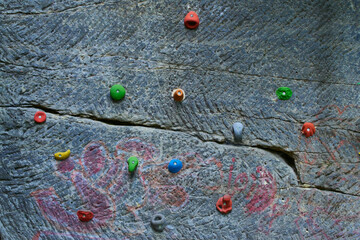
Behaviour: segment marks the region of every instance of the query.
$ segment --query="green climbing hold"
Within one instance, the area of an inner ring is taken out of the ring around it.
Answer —
[[[121,85],[120,84],[116,84],[112,86],[110,90],[110,94],[112,99],[116,100],[120,100],[124,98],[126,92],[125,88]]]
[[[286,87],[281,87],[276,90],[276,94],[280,100],[287,100],[291,98],[292,94],[292,92],[290,88]]]
[[[132,156],[128,159],[127,163],[128,161],[128,168],[129,172],[131,172],[135,171],[136,168],[138,164],[138,159],[136,157]]]

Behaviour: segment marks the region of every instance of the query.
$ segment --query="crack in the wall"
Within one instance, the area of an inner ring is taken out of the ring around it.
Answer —
[[[283,149],[279,147],[275,146],[269,146],[257,145],[254,147],[261,149],[262,149],[271,153],[278,156],[279,158],[284,160],[284,164],[285,162],[293,171],[297,178],[297,185],[302,184],[299,171],[297,169],[295,161],[295,156],[294,152],[290,152]]]
[[[112,119],[104,118],[99,118],[95,116],[88,114],[83,114],[65,113],[61,111],[41,105],[37,104],[30,104],[26,105],[25,104],[21,105],[0,105],[0,107],[4,107],[25,108],[35,108],[43,111],[49,113],[60,116],[68,116],[76,118],[84,119],[93,121],[109,125],[116,126],[142,127],[149,128],[157,130],[169,131],[174,132],[180,132],[191,135],[191,136],[195,137],[202,142],[210,142],[219,144],[223,144],[223,141],[218,141],[215,139],[210,140],[206,140],[197,135],[192,132],[177,130],[164,127],[159,124],[154,123],[142,124],[134,122],[121,120]]]
[[[296,167],[295,156],[295,152],[286,151],[280,147],[275,146],[255,145],[240,145],[229,142],[219,142],[214,139],[212,140],[205,140],[196,135],[190,132],[186,132],[178,130],[164,128],[158,124],[149,124],[149,125],[133,123],[133,122],[117,120],[113,119],[108,119],[98,118],[94,116],[85,114],[65,114],[58,110],[41,105],[37,104],[30,104],[28,105],[10,105],[6,106],[2,105],[1,107],[33,108],[36,108],[49,113],[60,116],[69,116],[98,122],[109,125],[116,126],[143,127],[155,129],[164,131],[179,132],[185,133],[195,137],[202,142],[210,142],[227,146],[237,147],[237,146],[257,148],[268,152],[279,157],[287,165],[292,169],[297,178],[297,185],[289,185],[292,187],[314,189],[347,195],[360,197],[359,195],[348,193],[338,190],[322,186],[312,185],[306,184],[301,181],[300,173]]]
[[[46,112],[61,116],[68,116],[85,119],[94,121],[102,123],[109,125],[118,126],[132,126],[153,128],[162,130],[177,131],[177,130],[168,129],[161,127],[161,125],[154,123],[146,124],[132,123],[134,122],[120,120],[104,118],[99,118],[89,114],[82,114],[64,113],[61,111],[41,105],[37,104],[33,104],[29,105],[13,106],[10,107],[31,108],[36,108]]]
[[[299,184],[301,185],[292,186],[290,187],[295,187],[303,189],[315,189],[320,191],[324,191],[334,193],[346,195],[356,197],[360,197],[360,195],[353,194],[345,192],[335,189],[327,187],[315,185],[303,184]]]

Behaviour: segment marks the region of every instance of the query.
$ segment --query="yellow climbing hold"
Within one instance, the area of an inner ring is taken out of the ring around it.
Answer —
[[[58,160],[63,160],[67,159],[70,155],[70,150],[65,151],[67,152],[58,152],[54,154],[55,159]]]

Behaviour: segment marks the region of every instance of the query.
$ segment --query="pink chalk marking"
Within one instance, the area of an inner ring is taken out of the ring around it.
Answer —
[[[352,143],[347,140],[341,140],[334,150],[332,150],[327,144],[318,137],[314,137],[311,139],[305,139],[306,147],[308,149],[312,152],[316,151],[315,150],[313,142],[319,142],[325,149],[329,154],[328,162],[330,163],[332,162],[336,164],[336,165],[341,171],[346,172],[349,170],[345,168],[336,160],[336,155],[340,148],[349,145],[354,149],[354,153],[355,157],[356,158],[360,159],[358,152],[358,150],[355,143]],[[317,157],[315,157],[310,161],[307,153],[303,153],[305,154],[302,154],[303,163],[307,165],[311,166],[315,164],[317,160]],[[316,173],[319,177],[325,169],[326,169],[327,165],[323,165]],[[360,161],[357,161],[353,163],[355,164],[354,169],[357,169],[358,166]],[[299,137],[299,146],[301,143],[301,137]],[[356,141],[354,142],[359,143],[360,141]],[[306,171],[306,169],[303,170]]]
[[[236,178],[234,182],[234,187],[236,191],[240,192],[246,189],[248,182],[248,178],[246,173],[240,173]],[[244,184],[242,188],[241,186],[239,189],[238,184],[239,186],[238,181],[240,179],[241,184]]]
[[[320,233],[323,239],[331,239],[332,236],[329,236],[325,231],[316,221],[316,220],[320,214],[325,214],[327,220],[331,219],[332,223],[333,223],[331,228],[338,228],[338,235],[345,235],[345,228],[340,225],[340,222],[355,219],[360,219],[360,215],[359,212],[354,214],[353,216],[344,216],[340,213],[336,214],[339,216],[336,216],[332,213],[333,209],[331,204],[334,197],[332,194],[325,197],[329,198],[324,202],[328,202],[327,206],[314,206],[309,204],[305,206],[311,209],[307,210],[306,207],[304,210],[304,202],[316,202],[313,198],[316,198],[316,191],[315,189],[308,191],[303,191],[300,196],[297,200],[297,204],[299,213],[299,217],[294,220],[295,223],[299,231],[300,237],[301,239],[305,239],[302,227],[300,227],[299,221],[304,221],[307,225],[307,236],[315,236]],[[303,200],[305,195],[308,195],[305,200]]]
[[[183,207],[188,203],[189,197],[184,188],[180,186],[157,186],[159,187],[151,188],[155,191],[149,191],[149,203],[156,206],[157,205],[161,204],[165,206],[167,208],[171,207],[175,207],[175,209],[179,209]]]
[[[203,159],[198,153],[192,152],[187,152],[189,153],[184,153],[179,155],[179,156],[172,157],[171,159],[178,159],[182,161],[183,165],[182,171],[180,172],[184,172],[184,170],[191,169],[189,170],[201,169],[199,168],[207,163],[203,160]]]
[[[234,168],[235,158],[232,158],[232,165],[230,167],[229,171],[228,186],[228,190],[230,190],[232,176],[232,172]]]
[[[327,118],[321,120],[317,120],[317,122],[318,124],[329,121],[330,120],[337,120],[341,123],[345,122],[343,118],[340,118],[347,109],[354,108],[360,108],[360,106],[351,104],[349,105],[347,105],[342,109],[336,105],[328,105],[324,107],[316,114],[316,118],[319,119],[319,117],[326,109],[330,111],[331,108],[335,108],[337,111],[338,116],[331,116]],[[346,123],[349,125],[353,125],[353,123],[351,122]]]
[[[360,108],[360,106],[355,105],[351,104],[343,107],[343,109],[336,105],[328,105],[324,107],[316,114],[316,118],[319,119],[319,115],[327,109],[334,108],[337,110],[338,116],[340,116],[349,108]],[[343,119],[338,117],[329,117],[329,118],[317,121],[318,123],[325,122],[329,120],[335,119],[336,120],[343,121]]]
[[[119,168],[115,175],[107,186],[106,189],[107,191],[111,192],[111,195],[118,199],[122,198],[127,192],[130,186],[129,179],[129,175],[127,170],[126,169],[126,164],[122,164],[122,166],[119,166],[121,161],[125,163],[125,158],[121,159],[116,159],[118,167]]]
[[[57,171],[61,173],[65,173],[70,172],[75,168],[75,164],[73,158],[71,157],[63,161],[57,161]]]
[[[272,227],[273,222],[280,216],[284,214],[288,209],[290,205],[287,203],[289,202],[289,198],[287,198],[286,203],[285,201],[284,205],[274,204],[273,205],[271,209],[271,212],[269,213],[260,221],[260,225],[259,227],[260,231],[261,231],[268,235],[269,234]],[[269,223],[268,226],[267,230],[265,227],[265,226],[267,222]],[[263,225],[261,222],[265,222]],[[269,219],[271,220],[268,220]]]
[[[93,176],[104,168],[106,161],[109,158],[107,149],[104,143],[99,141],[100,142],[91,142],[87,145],[86,145],[82,154],[81,161],[81,166],[82,164],[84,173],[88,176]]]
[[[138,157],[143,159],[145,161],[149,161],[154,160],[156,156],[157,158],[159,155],[159,150],[155,148],[152,144],[146,142],[138,138],[127,138],[118,142],[116,146],[116,154],[118,155],[120,154],[118,153],[123,151],[127,153],[132,154]]]
[[[87,205],[88,209],[94,214],[94,219],[97,219],[100,223],[104,223],[111,218],[115,218],[114,213],[115,206],[112,206],[112,200],[107,196],[106,192],[100,192],[100,190],[92,186],[84,177],[80,172],[74,171],[71,176],[74,185],[79,193],[81,197]]]
[[[251,198],[250,202],[246,205],[248,214],[249,213],[261,212],[271,205],[274,200],[275,195],[277,190],[276,181],[273,177],[270,172],[268,172],[263,166],[257,166],[257,171],[260,176],[256,179],[258,180],[252,184],[251,189],[246,198],[247,199]]]
[[[93,141],[86,145],[82,154],[79,160],[74,160],[57,166],[57,170],[56,174],[66,180],[70,180],[75,187],[80,197],[83,201],[86,209],[94,213],[94,218],[89,222],[80,222],[77,218],[75,213],[79,209],[74,209],[70,211],[64,209],[59,202],[60,198],[56,195],[54,190],[42,192],[34,192],[32,196],[36,199],[39,206],[45,218],[52,224],[58,228],[64,228],[69,231],[82,232],[89,232],[96,228],[102,227],[111,228],[116,216],[116,207],[122,200],[121,198],[128,192],[129,186],[129,175],[125,168],[124,163],[129,155],[134,155],[138,156],[140,161],[138,174],[144,191],[144,200],[141,205],[131,206],[125,205],[126,209],[133,213],[136,219],[140,219],[138,223],[143,226],[141,219],[137,216],[136,212],[146,205],[162,205],[170,208],[171,211],[176,211],[186,206],[189,201],[189,196],[184,188],[178,184],[179,182],[178,178],[186,178],[193,177],[197,179],[198,175],[193,173],[193,169],[203,167],[209,164],[215,163],[220,173],[221,179],[223,179],[222,163],[214,158],[204,161],[198,153],[184,153],[178,157],[184,160],[184,168],[182,172],[176,176],[159,178],[160,174],[167,173],[166,164],[167,160],[155,159],[158,155],[159,151],[151,144],[149,144],[137,138],[131,138],[120,141],[116,146],[115,159],[110,157],[106,145],[99,141]],[[145,228],[143,228],[128,232],[132,236],[144,232]],[[228,179],[231,183],[231,174]],[[46,198],[51,198],[45,203]],[[59,199],[59,201],[54,201],[54,198]],[[78,224],[86,224],[86,227]],[[241,181],[243,184],[244,180],[242,177]],[[138,155],[134,154],[139,151]],[[76,167],[77,164],[80,168]]]
[[[223,166],[221,162],[217,159],[213,157],[209,159],[208,159],[205,161],[207,165],[209,165],[214,162],[217,167],[220,175],[220,184],[218,181],[217,185],[213,186],[204,186],[204,188],[210,190],[215,191],[221,187],[221,183],[224,177],[224,174],[222,168]]]
[[[120,167],[121,169],[121,164],[112,162],[109,169],[105,173],[97,182],[97,186],[98,186],[101,188],[107,188],[107,186],[109,186],[114,178],[120,174],[119,171]]]
[[[40,209],[44,217],[50,222],[59,228],[64,228],[73,231],[77,231],[84,232],[89,231],[95,227],[97,223],[92,222],[85,225],[79,222],[77,218],[76,213],[68,210],[64,207],[60,200],[60,197],[56,193],[53,187],[46,189],[42,189],[32,192],[31,196],[35,198],[36,202]]]
[[[78,232],[70,232],[66,233],[49,231],[39,231],[33,236],[32,240],[38,240],[45,239],[49,239],[50,236],[60,237],[62,239],[66,238],[64,237],[69,237],[71,240],[75,238],[75,239],[80,240],[115,240],[119,238],[113,239],[115,238],[107,238],[99,237],[94,235],[90,235],[86,234],[87,235],[76,233]],[[122,238],[124,240],[128,238]]]
[[[317,121],[317,125],[322,125],[320,124],[331,120],[337,120],[341,122],[338,124],[345,123],[344,118],[340,118],[344,113],[347,110],[351,108],[360,108],[360,106],[351,104],[343,107],[342,108],[336,105],[328,105],[322,108],[316,115]],[[348,171],[348,169],[344,169],[340,163],[336,160],[336,154],[339,150],[346,142],[351,145],[353,146],[355,154],[359,152],[355,145],[351,143],[346,140],[341,140],[339,144],[336,148],[337,149],[330,149],[330,147],[325,144],[321,139],[317,138],[312,140],[318,141],[323,145],[330,156],[328,160],[330,162],[334,162],[338,168],[339,168],[344,172]],[[333,109],[337,110],[335,112],[335,113],[330,112],[327,114],[332,116],[330,117],[319,120],[321,114],[327,110],[330,111]],[[304,162],[310,165],[314,164],[316,160],[310,161],[307,158],[307,154],[305,153],[303,159],[304,157]],[[317,173],[319,177],[326,168],[326,165],[323,165]],[[345,124],[352,125],[353,125],[352,121]],[[358,166],[359,161],[357,161],[357,165],[353,168],[356,169]],[[336,138],[337,131],[333,130],[335,136]],[[306,143],[308,146],[311,141],[307,142],[306,140]],[[299,147],[301,143],[300,137],[299,140]],[[312,150],[314,150],[313,148],[312,146]],[[357,154],[357,158],[359,157]],[[359,143],[359,141],[356,142]]]

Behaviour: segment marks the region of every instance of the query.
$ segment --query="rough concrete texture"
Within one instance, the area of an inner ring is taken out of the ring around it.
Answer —
[[[1,123],[0,214],[0,239],[290,239],[360,239],[360,117],[359,93],[360,57],[360,1],[315,0],[311,1],[244,1],[224,0],[180,1],[26,0],[0,0],[0,119]],[[216,210],[215,204],[225,194],[232,195],[233,211],[224,216]],[[183,24],[183,18],[190,9],[198,13],[201,23],[197,30],[187,30]],[[163,232],[155,232],[149,223],[155,213],[165,214],[167,225]],[[109,89],[114,84],[122,84],[126,89],[125,100],[117,102],[111,101]],[[290,87],[293,93],[291,100],[279,101],[274,91],[280,87]],[[177,174],[168,173],[167,162],[178,157],[183,163],[183,169]],[[317,128],[314,136],[307,138],[300,133],[304,122],[313,122]],[[175,103],[170,96],[174,88],[184,88],[187,98],[181,103]],[[243,122],[244,128],[241,141],[234,141],[232,126],[234,122]],[[79,221],[76,214],[77,210],[91,210],[94,214],[93,220],[87,223]],[[139,165],[134,175],[128,173],[126,160],[131,156],[139,157]],[[71,157],[64,161],[55,161],[53,154],[71,148]],[[42,124],[34,123],[33,116],[39,110],[46,112],[47,120]]]

